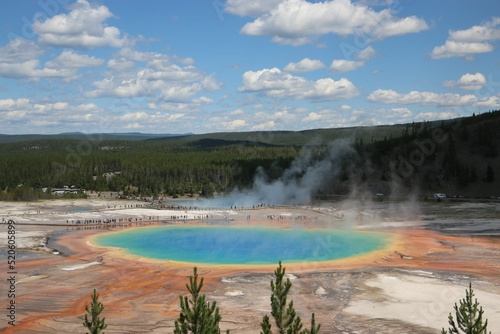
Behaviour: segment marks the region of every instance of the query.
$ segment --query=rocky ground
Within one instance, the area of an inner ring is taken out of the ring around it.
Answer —
[[[159,222],[202,224],[215,222],[294,226],[311,226],[386,231],[397,236],[397,241],[389,249],[359,258],[323,263],[310,263],[287,266],[287,273],[293,284],[291,297],[305,324],[309,323],[312,311],[322,326],[321,333],[438,333],[441,328],[447,326],[447,317],[458,300],[465,297],[465,290],[471,281],[477,297],[484,309],[492,333],[500,332],[500,209],[496,203],[423,203],[391,202],[357,203],[353,202],[321,203],[306,207],[280,207],[243,208],[211,211],[193,208],[184,210],[158,210],[150,208],[143,202],[95,199],[91,200],[67,200],[30,203],[2,203],[0,233],[1,257],[7,259],[8,220],[16,220],[15,299],[4,294],[0,298],[5,305],[12,300],[16,302],[15,326],[8,325],[5,307],[0,328],[5,333],[62,333],[81,332],[85,305],[89,303],[92,290],[97,288],[106,307],[104,314],[109,325],[105,333],[172,333],[175,319],[179,314],[178,295],[185,292],[185,284],[192,273],[192,265],[150,260],[126,255],[115,250],[96,247],[90,242],[92,236],[109,230],[145,226]],[[265,314],[269,314],[270,281],[274,267],[199,266],[199,272],[206,280],[204,291],[208,299],[217,301],[222,317],[222,327],[231,329],[232,333],[260,333],[259,324]],[[115,225],[96,226],[92,222],[101,219],[115,220]],[[8,278],[7,260],[2,259],[1,271]]]

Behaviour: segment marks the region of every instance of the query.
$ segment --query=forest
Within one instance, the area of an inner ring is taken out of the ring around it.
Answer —
[[[43,136],[15,138],[4,135],[0,136],[0,200],[34,200],[55,197],[50,189],[69,187],[97,192],[104,191],[120,192],[123,197],[198,196],[210,196],[251,185],[258,170],[263,170],[269,180],[277,179],[292,165],[294,160],[307,153],[311,162],[326,159],[332,142],[339,138],[345,138],[352,149],[340,161],[338,177],[326,179],[317,195],[345,194],[353,191],[353,184],[364,184],[367,191],[393,194],[418,187],[423,192],[431,192],[450,187],[471,196],[478,196],[475,185],[480,184],[486,195],[490,197],[489,189],[498,189],[499,169],[498,147],[500,143],[500,110],[452,120],[403,124],[389,126],[297,131],[281,131],[169,136],[109,136],[96,134],[88,135]],[[86,196],[82,193],[64,196]],[[301,178],[302,169],[294,177]]]

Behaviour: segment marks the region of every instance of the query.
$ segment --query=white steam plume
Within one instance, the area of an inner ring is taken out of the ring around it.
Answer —
[[[284,171],[283,175],[277,179],[273,180],[269,180],[263,169],[259,168],[251,188],[242,190],[235,189],[231,193],[209,201],[208,206],[249,206],[261,204],[305,204],[310,202],[321,187],[328,181],[337,178],[340,174],[342,170],[342,165],[347,155],[355,152],[351,140],[343,138],[344,139],[338,139],[330,143],[327,151],[323,158],[319,160],[315,159],[312,150],[306,148],[302,152],[292,163],[290,167]]]

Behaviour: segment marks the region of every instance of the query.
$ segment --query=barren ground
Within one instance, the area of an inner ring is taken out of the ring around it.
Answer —
[[[465,297],[465,291],[470,281],[489,322],[489,331],[500,334],[500,207],[498,202],[478,203],[406,203],[385,201],[372,203],[320,203],[306,207],[295,207],[221,210],[158,210],[145,207],[143,202],[95,199],[91,200],[64,200],[30,203],[1,203],[0,220],[16,220],[16,278],[15,293],[16,313],[15,326],[9,326],[6,307],[2,307],[0,329],[5,333],[70,333],[83,332],[82,321],[92,290],[97,289],[106,308],[103,313],[108,324],[107,333],[172,333],[174,322],[179,313],[178,298],[183,293],[193,265],[143,259],[92,245],[92,236],[108,230],[85,224],[85,220],[114,219],[118,224],[108,224],[106,228],[120,229],[168,222],[178,224],[201,224],[214,223],[276,225],[293,228],[299,227],[350,228],[388,232],[395,236],[395,242],[387,249],[360,257],[328,262],[315,262],[286,265],[287,272],[293,283],[291,299],[306,326],[313,311],[322,327],[321,333],[438,333],[442,327],[447,327],[447,317],[456,302]],[[210,266],[198,264],[199,272],[205,279],[204,292],[209,300],[216,300],[222,316],[221,328],[237,333],[259,333],[262,317],[269,312],[270,282],[275,266]],[[1,223],[0,230],[2,277],[8,277],[7,254],[7,224]],[[7,292],[2,288],[2,305],[9,306]],[[171,219],[180,215],[187,219]]]

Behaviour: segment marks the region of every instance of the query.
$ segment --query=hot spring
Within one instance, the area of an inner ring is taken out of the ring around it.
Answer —
[[[283,229],[263,227],[192,226],[164,226],[159,227],[136,229],[97,236],[94,240],[99,245],[109,247],[116,247],[124,250],[128,254],[160,260],[167,260],[191,263],[246,265],[253,264],[258,265],[275,264],[279,261],[288,262],[302,262],[329,261],[364,254],[386,247],[389,242],[389,236],[383,233],[346,231],[322,229]]]

